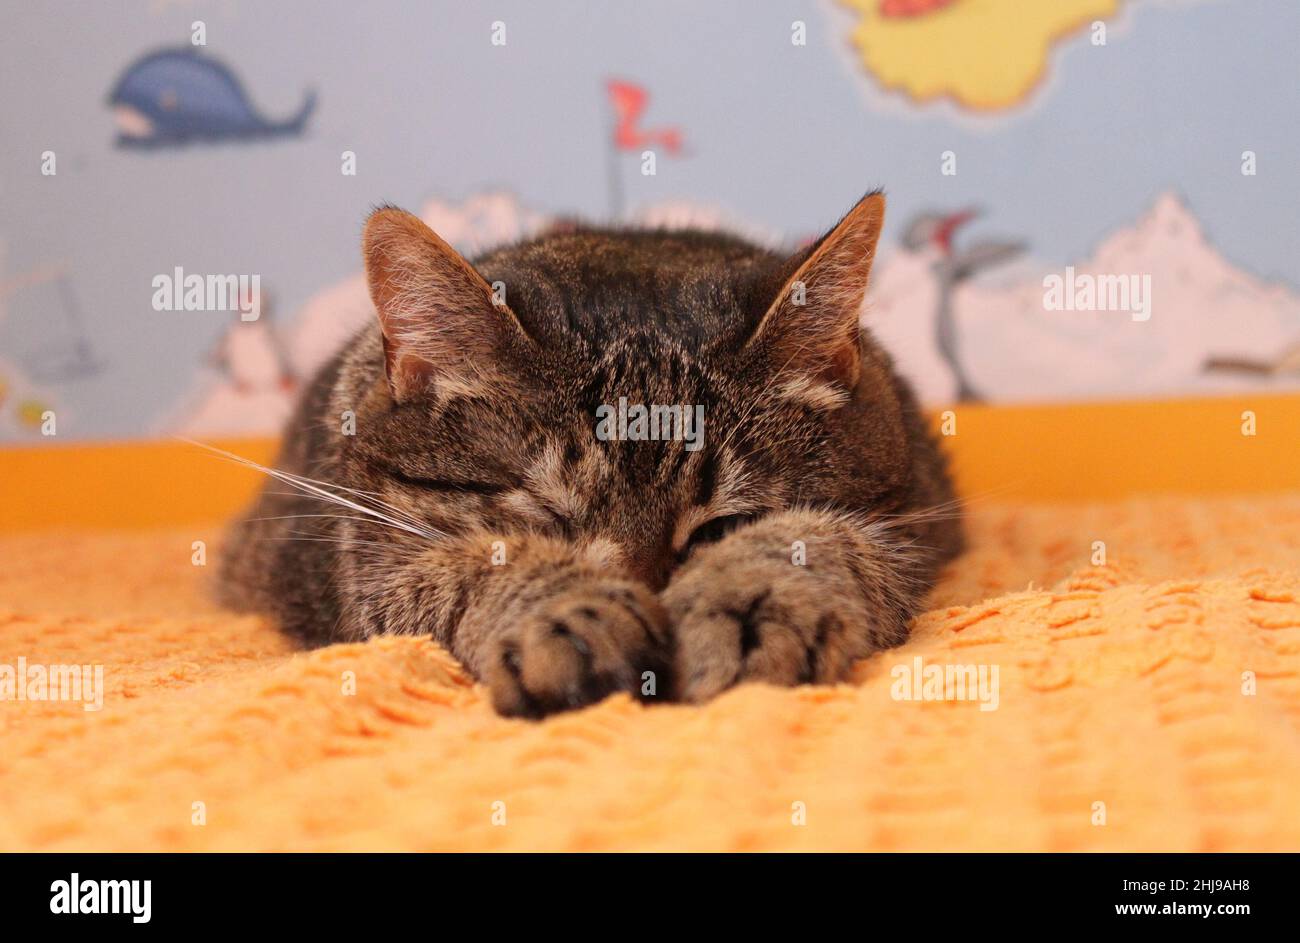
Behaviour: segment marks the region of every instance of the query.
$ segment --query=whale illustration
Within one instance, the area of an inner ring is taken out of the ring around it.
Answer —
[[[200,54],[195,47],[181,47],[148,53],[126,69],[108,98],[118,129],[117,145],[146,147],[202,141],[238,140],[300,134],[315,106],[315,94],[309,91],[297,114],[281,122],[267,121],[256,112],[235,74],[224,64]]]

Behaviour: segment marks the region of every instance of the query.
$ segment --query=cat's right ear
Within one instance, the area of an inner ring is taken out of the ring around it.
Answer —
[[[400,209],[385,207],[372,212],[364,228],[363,249],[369,292],[377,312],[382,333],[388,383],[398,403],[443,382],[464,391],[500,379],[506,364],[523,356],[530,342],[516,318],[477,271],[418,217]]]
[[[749,344],[765,348],[777,368],[830,383],[842,390],[852,390],[858,381],[861,360],[859,314],[884,219],[885,199],[879,191],[865,195],[842,219],[805,254],[790,261],[799,263],[762,319]]]

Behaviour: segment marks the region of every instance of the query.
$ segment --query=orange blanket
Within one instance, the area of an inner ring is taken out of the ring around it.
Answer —
[[[209,570],[191,564],[193,532],[27,534],[0,538],[0,665],[103,665],[103,709],[72,701],[0,700],[0,850],[347,849],[1149,849],[1194,850],[1300,850],[1300,495],[1230,499],[1165,498],[1085,506],[984,505],[972,511],[972,551],[953,565],[908,645],[863,661],[848,685],[788,690],[744,686],[701,708],[638,705],[625,697],[538,724],[498,719],[453,659],[425,640],[389,639],[301,654],[261,620],[223,614],[205,596]],[[919,655],[924,666],[971,665],[998,669],[997,709],[981,710],[978,701],[897,698]]]

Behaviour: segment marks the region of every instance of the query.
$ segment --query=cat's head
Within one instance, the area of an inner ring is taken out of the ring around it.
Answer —
[[[859,326],[859,312],[883,219],[884,198],[870,193],[819,241],[787,257],[721,235],[571,229],[497,252],[472,265],[417,218],[398,209],[382,208],[369,217],[363,238],[366,272],[381,331],[372,339],[374,371],[366,388],[348,392],[365,400],[344,456],[352,481],[441,529],[538,530],[582,543],[656,586],[697,546],[760,514],[801,504],[856,510],[879,505],[906,482],[910,460],[905,408],[886,357]]]

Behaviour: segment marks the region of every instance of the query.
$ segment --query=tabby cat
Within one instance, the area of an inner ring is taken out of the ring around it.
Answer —
[[[884,197],[873,192],[816,243],[787,257],[721,233],[568,227],[488,254],[470,264],[414,215],[390,207],[374,211],[363,230],[364,263],[377,321],[357,335],[313,380],[298,407],[267,489],[227,536],[220,577],[222,598],[232,607],[271,614],[285,630],[312,644],[364,639],[383,633],[433,636],[485,684],[499,713],[532,717],[589,704],[615,691],[699,703],[745,680],[784,685],[842,680],[855,660],[901,641],[939,567],[960,550],[961,535],[944,460],[888,356],[859,324],[859,312],[883,219]],[[703,418],[698,428],[663,415],[668,435],[648,436],[635,408],[672,405]]]

